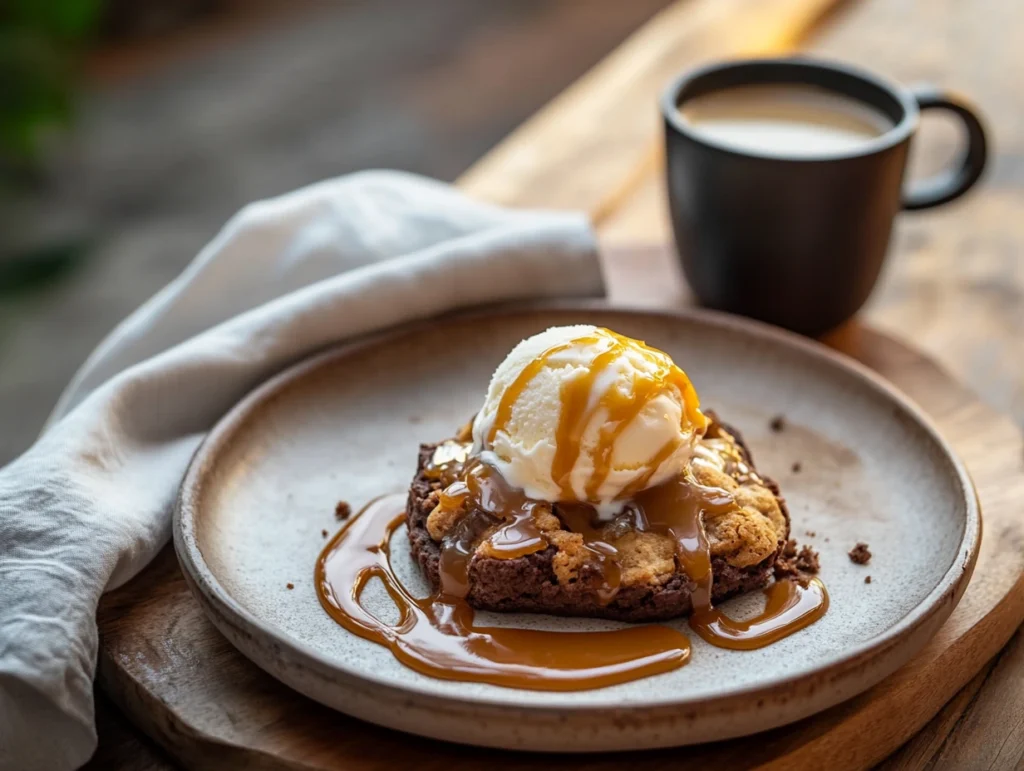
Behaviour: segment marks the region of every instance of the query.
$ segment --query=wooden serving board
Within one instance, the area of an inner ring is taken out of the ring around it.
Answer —
[[[169,549],[136,580],[104,598],[99,615],[104,640],[99,667],[99,683],[136,722],[191,768],[367,769],[413,765],[439,769],[493,767],[514,769],[536,762],[532,756],[459,747],[407,736],[365,724],[315,704],[276,682],[235,651],[208,622],[188,590]],[[862,768],[883,758],[921,728],[1003,646],[1024,617],[1024,442],[1012,422],[985,406],[928,359],[880,332],[854,326],[839,336],[840,347],[889,378],[923,405],[965,459],[976,481],[984,514],[985,535],[975,573],[960,605],[938,635],[912,663],[862,696],[800,723],[758,736],[685,750],[686,758],[694,763],[717,763],[729,768],[782,765],[792,768]],[[629,764],[649,769],[678,768],[679,752],[659,751],[630,755]],[[658,270],[630,271],[635,279],[622,287],[649,298],[653,285],[662,286]],[[574,756],[557,762],[580,768],[614,768],[623,758]],[[611,257],[615,262],[656,265],[665,258],[654,252],[624,250]]]

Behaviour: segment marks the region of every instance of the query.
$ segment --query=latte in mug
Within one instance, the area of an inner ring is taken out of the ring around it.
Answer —
[[[705,139],[742,152],[798,158],[847,153],[888,132],[894,125],[889,118],[869,105],[835,92],[808,85],[747,85],[723,89],[688,99],[679,108],[682,117]]]

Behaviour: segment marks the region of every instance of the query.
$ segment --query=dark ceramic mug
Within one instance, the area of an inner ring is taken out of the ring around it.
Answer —
[[[894,216],[901,210],[929,208],[958,198],[978,180],[986,161],[986,135],[977,114],[963,102],[932,87],[906,89],[853,67],[801,57],[783,59],[751,60],[712,65],[684,74],[664,92],[661,103],[666,129],[668,191],[672,224],[685,275],[699,301],[706,306],[750,316],[809,335],[822,334],[852,317],[868,298],[878,278],[888,246]],[[688,99],[737,86],[807,84],[868,105],[886,116],[893,127],[849,150],[798,157],[737,149],[701,134],[678,112]],[[966,128],[965,150],[952,170],[903,187],[910,142],[918,126],[920,111],[936,108],[952,112]]]

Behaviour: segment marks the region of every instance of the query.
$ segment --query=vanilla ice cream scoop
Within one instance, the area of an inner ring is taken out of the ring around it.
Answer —
[[[596,507],[603,518],[612,517],[633,494],[665,482],[683,472],[707,425],[696,394],[686,374],[665,353],[610,331],[587,325],[554,327],[519,343],[494,372],[484,404],[473,424],[474,450],[510,484],[537,500],[586,502]]]

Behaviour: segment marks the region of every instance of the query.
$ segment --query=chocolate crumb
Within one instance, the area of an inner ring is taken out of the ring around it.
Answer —
[[[858,542],[855,546],[848,554],[850,560],[856,564],[865,565],[870,561],[872,555],[866,543]]]
[[[864,582],[866,584],[871,584],[872,582],[872,577],[869,575],[865,577]]]
[[[820,570],[819,554],[809,546],[804,545],[800,550],[797,556],[797,565],[802,571],[817,574]]]
[[[786,423],[784,416],[780,415],[776,415],[770,420],[769,426],[772,431],[776,433],[782,432],[785,429]]]
[[[336,504],[335,511],[335,518],[340,521],[347,519],[351,514],[351,507],[349,503],[345,501],[340,501]]]
[[[825,537],[824,540],[826,543],[830,542],[830,539],[827,537]]]
[[[800,473],[802,469],[802,464],[799,462],[793,462],[791,469],[793,473]]]
[[[808,530],[806,530],[805,533],[808,537],[816,537],[816,531]]]
[[[805,586],[811,577],[820,571],[819,554],[809,546],[798,547],[795,539],[789,539],[784,546],[781,554],[777,559],[774,569],[775,579],[793,578]]]
[[[289,590],[293,590],[294,588],[294,584],[289,582],[289,583],[286,584],[286,588]]]
[[[324,529],[320,532],[322,532],[322,536],[323,538],[327,538],[329,534],[328,531],[329,530]]]

